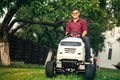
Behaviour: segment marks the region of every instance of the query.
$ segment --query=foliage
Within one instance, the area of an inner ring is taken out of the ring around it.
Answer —
[[[118,0],[112,0],[110,1],[112,14],[115,16],[113,17],[117,20],[115,20],[117,25],[120,26],[120,1]]]
[[[91,44],[91,47],[94,48],[95,51],[99,50],[100,51],[103,49],[101,48],[105,45],[103,44],[105,37],[102,35],[101,34],[102,30],[101,25],[100,25],[97,23],[90,23],[88,24],[89,28],[88,26],[89,30],[89,36]]]
[[[71,18],[70,14],[73,7],[78,7],[80,9],[81,13],[81,17],[88,19],[91,19],[95,21],[101,21],[99,20],[103,21],[104,17],[105,19],[107,15],[105,11],[101,9],[99,4],[99,0],[70,0],[72,1],[66,0],[54,0],[52,1],[46,0],[42,2],[38,1],[32,1],[34,2],[30,4],[29,7],[32,11],[31,13],[33,16],[38,18],[39,16],[42,20],[46,20],[53,21],[57,19],[55,18],[62,19],[69,19]]]
[[[30,1],[24,0],[1,0],[0,7],[0,16],[3,16],[4,12],[4,8],[7,8],[8,10],[13,7],[17,7],[21,5],[27,4],[31,1],[29,0]]]

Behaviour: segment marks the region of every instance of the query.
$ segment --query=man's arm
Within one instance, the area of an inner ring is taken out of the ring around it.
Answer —
[[[87,35],[87,30],[85,30],[84,32],[83,30],[82,37],[83,37]]]
[[[83,32],[82,33],[82,37],[86,36],[88,32],[88,29],[86,20],[83,20],[82,22],[82,26]]]

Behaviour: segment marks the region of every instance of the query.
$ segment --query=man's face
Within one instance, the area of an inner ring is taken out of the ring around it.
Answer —
[[[79,17],[80,14],[78,10],[73,10],[75,11],[72,11],[71,15],[73,18],[74,19],[80,18]]]

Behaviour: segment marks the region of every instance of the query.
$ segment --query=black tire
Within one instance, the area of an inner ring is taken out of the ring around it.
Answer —
[[[95,76],[95,66],[91,64],[87,64],[89,65],[86,65],[85,75],[85,79],[88,80],[93,80]]]
[[[55,65],[54,61],[48,61],[45,68],[46,72],[45,70],[46,74],[46,76],[49,77],[54,77],[55,75],[55,71],[56,73],[55,69]]]

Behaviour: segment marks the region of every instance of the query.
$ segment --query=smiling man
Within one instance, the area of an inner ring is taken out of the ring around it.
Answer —
[[[85,20],[79,17],[80,15],[80,13],[79,9],[75,8],[73,8],[71,12],[72,20],[69,20],[66,25],[66,30],[65,34],[66,36],[70,33],[71,36],[78,35],[76,36],[81,36],[83,40],[84,44],[85,42],[85,46],[86,50],[85,48],[86,54],[85,58],[86,56],[86,61],[89,62],[90,60],[90,45],[89,38],[86,36],[88,32],[88,29],[87,24]]]

